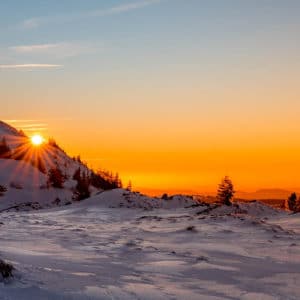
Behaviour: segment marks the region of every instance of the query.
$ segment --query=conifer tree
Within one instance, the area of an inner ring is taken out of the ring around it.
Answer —
[[[89,190],[90,184],[90,179],[87,173],[83,172],[81,176],[79,172],[79,175],[76,180],[77,180],[76,190],[75,193],[75,199],[79,201],[90,197],[90,188]]]
[[[11,150],[6,141],[6,139],[7,138],[3,137],[0,142],[0,158],[10,158],[11,156]]]
[[[129,191],[132,191],[132,183],[130,179],[129,181],[126,189]]]
[[[62,172],[58,166],[57,166],[49,169],[48,174],[48,185],[53,187],[56,188],[63,188],[63,185],[65,180]]]
[[[76,181],[80,180],[81,176],[81,170],[79,166],[75,171],[72,178],[75,180],[78,180]]]
[[[234,189],[232,182],[228,176],[225,176],[221,183],[219,185],[217,194],[217,198],[219,201],[221,203],[229,206],[233,204],[232,203],[231,201],[233,197],[235,192]]]
[[[295,192],[293,192],[288,198],[286,202],[286,208],[291,211],[296,212],[297,210],[298,203],[297,202],[297,196]]]

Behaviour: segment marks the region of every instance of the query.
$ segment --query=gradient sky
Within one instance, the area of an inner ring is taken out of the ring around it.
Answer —
[[[100,167],[119,172],[125,183],[131,178],[134,188],[144,191],[180,191],[198,192],[213,191],[223,175],[227,174],[231,176],[238,190],[251,190],[262,188],[300,188],[300,17],[300,0],[253,0],[249,1],[229,0],[128,0],[124,1],[78,0],[3,0],[0,5],[0,79],[1,119],[31,134],[36,131],[54,138],[71,155],[81,154],[82,158],[95,168]]]

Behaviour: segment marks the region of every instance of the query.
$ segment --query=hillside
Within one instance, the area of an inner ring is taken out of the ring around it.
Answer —
[[[0,210],[6,209],[12,207],[19,209],[43,208],[55,205],[63,205],[72,203],[78,192],[78,187],[79,183],[88,185],[88,196],[100,191],[111,188],[118,187],[113,181],[113,178],[103,177],[107,174],[97,174],[83,163],[77,158],[72,158],[65,153],[53,140],[46,142],[40,147],[35,147],[27,136],[4,122],[0,121],[0,184],[6,191],[0,194]],[[62,188],[56,188],[49,183],[49,174],[50,170],[56,177],[58,169],[63,182]],[[77,170],[76,180],[72,178]],[[7,147],[10,151],[4,151]]]
[[[133,193],[129,191],[115,188],[120,188],[119,178],[113,176],[108,173],[95,173],[77,158],[71,158],[52,140],[38,148],[34,146],[30,143],[29,138],[4,122],[0,122],[0,142],[4,137],[8,147],[11,149],[9,154],[4,157],[0,158],[0,184],[8,190],[0,195],[0,212],[7,209],[14,210],[27,210],[45,208],[72,204],[78,197],[78,184],[85,185],[81,188],[85,192],[79,200],[91,197],[91,203],[98,202],[107,207],[123,207],[151,209],[154,208],[172,208],[190,206],[199,202],[191,197],[185,196],[174,196],[164,200],[154,197],[148,197],[139,193]],[[48,183],[49,179],[49,171],[57,168],[60,168],[64,181],[62,188],[55,188]],[[80,179],[78,179],[78,170],[80,170]],[[106,190],[110,191],[103,193]]]

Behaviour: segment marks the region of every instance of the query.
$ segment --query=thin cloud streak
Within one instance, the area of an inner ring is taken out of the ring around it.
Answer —
[[[59,58],[72,57],[77,56],[84,53],[92,53],[100,49],[100,45],[88,43],[64,42],[58,43],[49,43],[41,44],[21,45],[13,46],[8,49],[18,54],[31,55],[47,55],[53,58],[54,57]]]
[[[25,123],[32,122],[41,121],[39,120],[29,119],[25,120],[19,119],[21,120],[13,119],[7,119],[2,121],[5,121],[3,122],[10,123]]]
[[[50,50],[54,48],[58,48],[58,47],[63,44],[38,44],[34,45],[26,45],[10,47],[9,49],[10,49],[18,53],[27,53],[38,52],[42,52]]]
[[[23,130],[29,132],[37,132],[46,131],[49,129],[45,127],[27,128],[19,127]]]
[[[44,24],[58,23],[58,24],[62,23],[73,22],[88,18],[95,17],[99,17],[119,14],[128,12],[133,10],[140,9],[152,5],[161,3],[164,0],[143,0],[145,1],[133,2],[129,3],[112,7],[105,9],[90,11],[81,13],[73,14],[65,14],[49,16],[31,18],[23,21],[20,26],[23,29],[33,29],[38,27]]]
[[[92,16],[101,16],[117,14],[130,11],[133,10],[145,7],[150,5],[157,4],[161,2],[161,0],[145,0],[147,1],[134,2],[126,4],[113,7],[110,8],[105,10],[100,10],[92,12],[91,12],[87,15]]]
[[[3,120],[4,122],[9,123],[27,123],[38,122],[55,121],[71,121],[74,119],[72,118],[47,118],[45,119],[7,119]]]
[[[35,128],[44,127],[48,125],[44,123],[40,123],[38,124],[32,124],[22,125],[22,128]]]
[[[36,69],[54,69],[63,67],[63,65],[51,64],[8,64],[4,65],[0,65],[0,69]]]

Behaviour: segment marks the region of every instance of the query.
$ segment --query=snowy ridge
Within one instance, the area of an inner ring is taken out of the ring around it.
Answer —
[[[188,196],[176,195],[172,197],[168,200],[164,200],[160,198],[154,197],[150,197],[141,194],[137,192],[133,192],[123,189],[116,189],[114,190],[101,192],[88,199],[85,201],[87,205],[94,205],[111,208],[121,208],[119,207],[128,208],[140,208],[144,209],[165,208],[165,209],[176,208],[188,207],[199,202],[193,199],[193,198]]]

